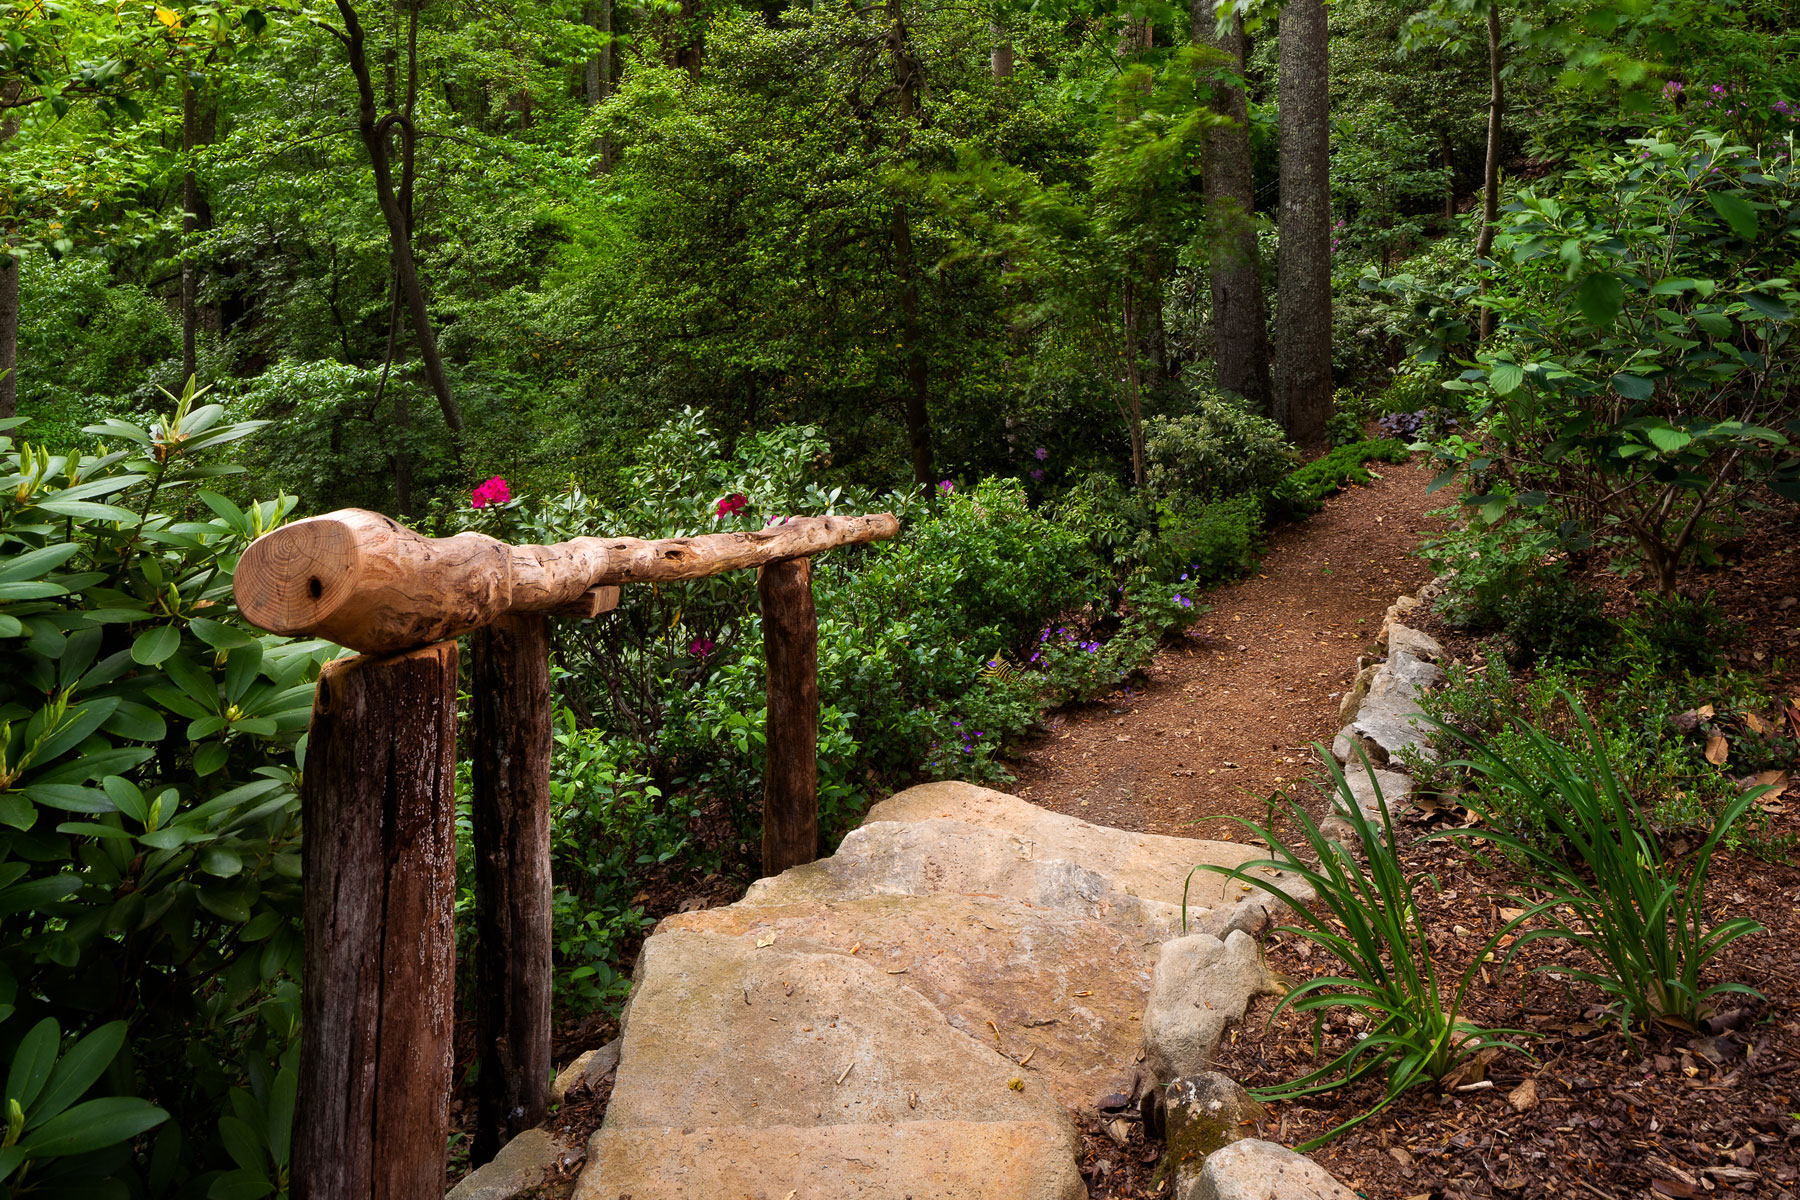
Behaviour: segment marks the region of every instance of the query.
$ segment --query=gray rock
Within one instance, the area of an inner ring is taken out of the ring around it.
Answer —
[[[1346,723],[1353,721],[1380,667],[1378,662],[1361,668],[1351,686],[1340,702],[1340,720]]]
[[[1396,815],[1409,805],[1414,784],[1410,776],[1399,772],[1376,769],[1372,775],[1358,762],[1347,767],[1345,774],[1354,801],[1365,817],[1379,825],[1380,816],[1377,787],[1391,814]],[[1347,812],[1347,801],[1340,790],[1332,796],[1334,810],[1341,812]]]
[[[1410,698],[1437,685],[1445,678],[1443,670],[1433,662],[1404,648],[1392,650],[1387,661],[1380,665],[1370,683],[1369,696],[1378,699],[1392,695],[1401,695]]]
[[[1210,1155],[1193,1188],[1180,1200],[1358,1200],[1358,1196],[1309,1159],[1275,1143],[1256,1139],[1244,1139],[1232,1143]]]
[[[466,1176],[447,1193],[446,1200],[511,1200],[541,1183],[564,1155],[574,1152],[574,1148],[558,1140],[544,1129],[531,1129],[523,1132],[503,1146],[494,1159]]]
[[[1154,971],[1143,1020],[1146,1065],[1159,1084],[1209,1071],[1220,1037],[1228,1026],[1242,1020],[1251,997],[1271,986],[1255,940],[1239,930],[1223,940],[1201,933],[1164,943]]]
[[[1388,644],[1391,632],[1402,618],[1421,605],[1421,600],[1415,596],[1401,595],[1385,612],[1383,622],[1376,639],[1378,643]]]
[[[557,1074],[552,1084],[551,1095],[554,1102],[561,1103],[570,1090],[579,1084],[591,1088],[600,1085],[615,1069],[619,1060],[621,1038],[616,1038],[601,1047],[584,1052]]]
[[[1442,662],[1445,658],[1445,651],[1441,644],[1427,634],[1405,625],[1396,623],[1390,626],[1386,641],[1391,655],[1403,651],[1430,662]]]
[[[1226,1146],[1258,1133],[1258,1123],[1267,1111],[1235,1081],[1215,1071],[1174,1080],[1161,1092],[1165,1151],[1160,1173],[1174,1181],[1173,1194],[1178,1200],[1191,1194],[1209,1157]]]

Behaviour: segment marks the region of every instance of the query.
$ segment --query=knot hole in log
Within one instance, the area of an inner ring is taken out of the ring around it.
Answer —
[[[322,582],[318,577],[314,576],[309,579],[307,586],[308,593],[315,601],[323,596],[324,586]]]

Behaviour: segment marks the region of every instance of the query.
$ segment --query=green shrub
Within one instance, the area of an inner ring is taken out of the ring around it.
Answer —
[[[1238,402],[1214,396],[1201,396],[1195,411],[1181,416],[1151,418],[1144,426],[1149,489],[1155,496],[1213,498],[1260,493],[1276,485],[1294,464],[1294,454],[1280,426]]]
[[[1624,623],[1622,634],[1633,657],[1667,671],[1709,674],[1727,663],[1726,648],[1735,641],[1739,632],[1709,593],[1698,600],[1677,593],[1666,595],[1651,594],[1642,598],[1640,609]]]
[[[1320,458],[1295,470],[1270,491],[1269,505],[1272,512],[1289,519],[1307,516],[1320,510],[1324,499],[1352,483],[1367,484],[1375,477],[1363,464],[1373,461],[1395,463],[1404,462],[1410,453],[1404,443],[1396,439],[1360,441],[1336,448]]]
[[[1300,835],[1302,845],[1292,847],[1276,832],[1273,818],[1267,827],[1235,817],[1255,838],[1270,847],[1268,856],[1233,867],[1206,864],[1196,867],[1271,892],[1286,903],[1298,924],[1280,929],[1320,948],[1342,965],[1342,973],[1317,976],[1286,993],[1270,1015],[1271,1022],[1286,1009],[1312,1015],[1315,1059],[1321,1051],[1323,1024],[1328,1010],[1347,1008],[1362,1015],[1370,1028],[1322,1067],[1286,1084],[1257,1092],[1262,1100],[1285,1101],[1332,1091],[1379,1072],[1385,1075],[1385,1097],[1376,1106],[1299,1147],[1302,1152],[1323,1144],[1374,1115],[1415,1084],[1435,1080],[1484,1047],[1506,1044],[1493,1036],[1521,1031],[1483,1029],[1459,1018],[1469,988],[1487,953],[1517,925],[1510,923],[1474,952],[1469,966],[1453,981],[1442,976],[1418,910],[1414,883],[1399,863],[1391,815],[1372,768],[1363,760],[1378,800],[1379,825],[1365,816],[1337,762],[1320,745],[1318,754],[1330,767],[1340,808],[1356,832],[1356,845],[1349,847],[1326,836],[1301,804],[1279,793],[1273,804]],[[1323,914],[1293,897],[1271,873],[1299,878],[1316,892]]]
[[[243,1190],[282,1184],[299,1023],[300,869],[296,747],[309,723],[313,678],[336,647],[263,635],[237,617],[231,575],[242,549],[290,511],[289,499],[243,507],[203,488],[221,473],[216,450],[255,431],[187,394],[150,429],[111,419],[86,430],[114,447],[92,455],[52,453],[5,436],[24,422],[0,422],[0,879],[0,1057],[23,1063],[28,1041],[55,1049],[43,1021],[54,1017],[68,1038],[58,1101],[93,1093],[121,1114],[145,1113],[144,1101],[169,1112],[146,1168],[121,1117],[114,1148],[32,1167],[32,1183],[84,1195],[154,1194],[181,1180],[202,1194],[218,1180]],[[131,1031],[122,1050],[106,1032],[122,1017]]]
[[[1528,944],[1546,938],[1562,939],[1589,957],[1591,965],[1558,963],[1555,969],[1596,985],[1615,1002],[1628,1037],[1634,1022],[1667,1021],[1695,1029],[1713,997],[1729,993],[1758,994],[1746,985],[1728,982],[1702,987],[1702,972],[1729,944],[1763,927],[1745,916],[1714,922],[1705,907],[1705,885],[1715,851],[1767,788],[1752,788],[1725,806],[1710,827],[1705,842],[1684,867],[1666,855],[1654,824],[1635,800],[1615,764],[1615,752],[1574,697],[1564,693],[1581,733],[1575,745],[1566,745],[1524,721],[1515,722],[1516,738],[1505,748],[1459,734],[1469,753],[1462,763],[1483,778],[1482,797],[1506,796],[1516,809],[1533,808],[1553,836],[1549,839],[1523,838],[1496,828],[1445,831],[1450,836],[1476,836],[1509,849],[1531,872],[1518,886],[1536,893],[1525,919],[1535,922],[1508,950],[1508,963]]]

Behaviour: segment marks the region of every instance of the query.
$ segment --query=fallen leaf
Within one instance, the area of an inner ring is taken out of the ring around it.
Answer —
[[[1772,726],[1755,713],[1745,713],[1745,722],[1752,731],[1759,735],[1765,735],[1771,732]]]
[[[1523,1113],[1531,1111],[1538,1103],[1537,1087],[1534,1079],[1527,1078],[1507,1095],[1507,1102],[1516,1112]]]
[[[1705,751],[1705,757],[1708,762],[1716,766],[1725,764],[1729,756],[1729,744],[1723,734],[1715,733],[1709,737]]]
[[[1713,705],[1709,703],[1695,710],[1695,715],[1702,720],[1706,720],[1712,718],[1715,713],[1715,709]]]
[[[1771,790],[1764,794],[1759,802],[1764,803],[1778,799],[1789,789],[1790,781],[1786,773],[1781,771],[1769,770],[1758,775],[1751,781],[1750,788],[1767,787]]]
[[[1415,1160],[1409,1151],[1402,1147],[1388,1147],[1388,1153],[1399,1165],[1405,1168],[1412,1168],[1415,1164]]]
[[[756,948],[764,948],[775,944],[777,937],[776,933],[771,932],[763,936],[759,936],[756,941]]]

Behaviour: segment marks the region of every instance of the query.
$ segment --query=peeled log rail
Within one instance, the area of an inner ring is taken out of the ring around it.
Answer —
[[[256,626],[279,634],[319,636],[366,653],[388,653],[451,638],[481,627],[507,612],[548,612],[575,606],[577,612],[611,606],[589,593],[620,584],[694,579],[811,555],[837,547],[893,538],[899,530],[894,515],[799,517],[766,529],[657,540],[583,537],[552,545],[510,545],[476,532],[429,540],[381,514],[351,509],[295,522],[261,536],[243,555],[235,575],[235,591],[241,613]]]

